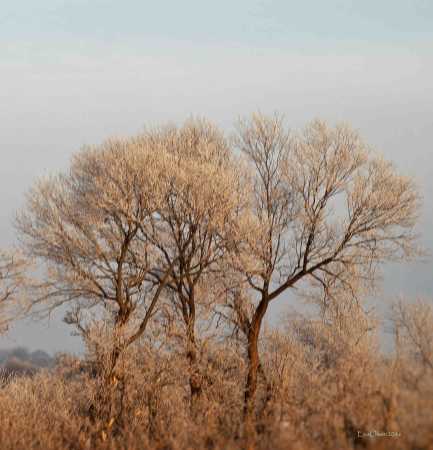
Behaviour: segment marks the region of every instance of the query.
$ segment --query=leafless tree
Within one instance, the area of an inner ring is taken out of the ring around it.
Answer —
[[[396,341],[400,349],[409,353],[410,357],[418,360],[418,364],[426,370],[433,371],[433,306],[427,301],[419,300],[412,303],[400,301],[394,305],[394,314],[393,319],[395,327],[395,333]]]
[[[163,175],[170,171],[171,162],[164,154],[160,155],[145,141],[130,138],[109,140],[99,147],[85,149],[74,156],[69,173],[38,181],[28,195],[26,207],[16,220],[24,250],[47,268],[34,300],[35,306],[48,311],[62,304],[73,306],[65,319],[70,323],[74,323],[85,339],[91,339],[90,328],[83,320],[82,310],[94,310],[97,315],[108,314],[108,328],[111,340],[102,353],[107,354],[103,369],[104,386],[118,386],[115,370],[119,357],[124,350],[143,335],[153,314],[172,270],[171,266],[160,259],[143,231],[154,226],[159,206],[166,193]],[[157,269],[161,275],[157,281],[151,274]]]
[[[256,113],[249,121],[240,121],[236,138],[236,145],[246,157],[255,173],[251,225],[252,230],[246,241],[239,241],[233,245],[235,249],[233,261],[234,267],[243,273],[250,290],[256,293],[257,299],[248,329],[248,351],[249,367],[245,393],[245,420],[250,421],[253,415],[259,363],[258,342],[263,319],[270,303],[290,288],[318,285],[327,291],[333,283],[356,296],[356,287],[371,285],[377,277],[377,266],[384,261],[412,256],[417,253],[413,228],[418,214],[419,196],[412,180],[398,174],[392,164],[373,154],[355,131],[343,124],[331,129],[324,122],[314,121],[301,134],[292,134],[286,129],[281,116],[267,117]]]
[[[20,252],[10,252],[0,251],[0,332],[6,330],[9,323],[21,315],[26,310],[25,295],[25,289],[27,282],[26,271],[30,265]]]
[[[198,354],[196,328],[200,311],[205,312],[217,295],[206,285],[220,273],[219,262],[224,258],[226,237],[239,215],[244,200],[243,178],[224,136],[216,127],[204,120],[190,120],[181,128],[177,129],[173,127],[151,130],[145,134],[144,139],[150,140],[155,148],[165,149],[173,160],[173,169],[167,176],[168,189],[158,212],[158,229],[156,235],[151,229],[146,235],[158,250],[166,265],[172,267],[170,279],[166,286],[169,291],[171,309],[183,324],[187,358],[191,368],[190,385],[192,400],[201,393],[201,376],[198,369]],[[153,274],[159,281],[163,274],[156,270]]]
[[[110,315],[108,330],[112,332],[114,343],[108,360],[107,382],[114,384],[116,364],[122,351],[142,336],[163,295],[170,294],[175,311],[179,313],[184,324],[188,358],[191,366],[190,386],[193,395],[200,392],[200,379],[197,373],[197,353],[195,332],[197,309],[210,301],[209,290],[204,297],[202,287],[205,277],[216,269],[216,262],[223,256],[225,236],[237,217],[243,193],[240,187],[243,180],[223,136],[208,122],[190,120],[183,128],[167,127],[150,130],[141,135],[127,139],[112,139],[98,147],[85,149],[73,157],[70,172],[38,182],[29,194],[26,208],[18,218],[17,225],[24,248],[29,255],[44,262],[47,268],[46,279],[41,286],[41,293],[35,300],[36,304],[49,310],[65,303],[73,305],[66,318],[67,322],[75,324],[84,338],[95,346],[99,340],[91,339],[91,330],[82,311],[92,309]],[[98,325],[95,333],[104,343],[104,330]]]
[[[393,305],[393,315],[395,346],[394,350],[392,378],[388,377],[393,382],[393,398],[394,402],[393,419],[399,429],[406,429],[412,427],[417,431],[413,434],[404,436],[404,445],[409,448],[428,448],[433,439],[432,417],[431,412],[433,408],[433,307],[431,299],[419,299],[412,301],[405,299],[401,299]]]

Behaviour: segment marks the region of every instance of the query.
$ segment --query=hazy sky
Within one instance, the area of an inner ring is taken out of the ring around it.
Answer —
[[[237,117],[258,109],[270,113],[276,110],[285,114],[289,124],[297,128],[316,116],[334,123],[343,119],[359,129],[369,144],[394,161],[400,170],[417,178],[424,197],[424,206],[419,228],[425,246],[433,248],[433,154],[432,149],[433,111],[433,2],[429,0],[307,0],[300,1],[210,0],[183,1],[107,0],[2,0],[0,12],[0,247],[12,246],[14,236],[11,221],[22,203],[25,192],[36,177],[65,168],[72,153],[84,144],[96,143],[111,135],[124,135],[139,131],[144,125],[170,121],[180,122],[190,115],[204,115],[228,130]],[[51,351],[80,348],[77,338],[71,338],[57,315],[48,323],[17,325],[7,337],[0,339],[0,346],[26,345]],[[386,267],[383,297],[388,298],[401,294],[433,296],[431,261],[426,263]],[[277,308],[273,313],[277,317],[282,309]]]

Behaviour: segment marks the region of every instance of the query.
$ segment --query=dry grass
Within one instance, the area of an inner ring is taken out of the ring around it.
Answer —
[[[203,394],[193,406],[190,402],[189,379],[189,366],[182,349],[147,340],[132,348],[120,358],[115,385],[107,386],[99,366],[101,355],[89,354],[82,361],[67,355],[59,357],[55,368],[29,377],[3,379],[0,391],[0,441],[2,450],[163,449],[167,450],[206,449],[225,450],[245,448],[242,433],[243,388],[246,371],[245,357],[238,343],[230,341],[207,343],[200,351],[200,373],[203,378]],[[431,449],[433,440],[433,372],[431,368],[431,341],[428,334],[431,324],[431,306],[403,308],[397,311],[397,351],[392,356],[384,357],[377,350],[374,334],[365,331],[372,325],[352,311],[350,315],[331,326],[327,320],[291,320],[284,331],[267,333],[261,345],[262,367],[256,416],[256,449],[330,449],[372,448],[377,449]],[[399,432],[399,437],[358,437],[359,433],[375,432]],[[418,345],[423,345],[424,358],[420,357]]]

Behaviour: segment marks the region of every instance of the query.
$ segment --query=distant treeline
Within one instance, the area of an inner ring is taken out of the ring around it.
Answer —
[[[0,349],[0,373],[3,375],[30,375],[43,368],[49,368],[53,366],[55,359],[44,351],[38,350],[31,352],[27,349],[23,347],[17,347],[10,349]]]

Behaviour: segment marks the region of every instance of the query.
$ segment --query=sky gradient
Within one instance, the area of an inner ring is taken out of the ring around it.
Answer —
[[[0,247],[12,246],[15,238],[11,223],[17,209],[22,205],[25,192],[38,176],[66,169],[72,153],[85,144],[97,143],[109,136],[136,133],[145,125],[171,121],[180,123],[190,115],[206,116],[229,131],[237,117],[255,111],[284,113],[290,126],[298,128],[317,116],[333,123],[346,120],[359,130],[369,144],[394,162],[400,170],[415,177],[421,187],[424,203],[419,229],[425,246],[433,249],[433,152],[432,146],[433,112],[433,4],[430,0],[400,0],[254,1],[160,1],[64,0],[16,1],[3,0],[0,11]],[[0,338],[0,346],[26,345],[51,351],[80,349],[79,343],[61,323],[59,314],[48,323],[18,324],[6,338]],[[430,260],[425,263],[386,266],[382,298],[393,298],[398,295],[433,297],[433,285]],[[282,301],[272,314],[277,319],[288,302]]]

